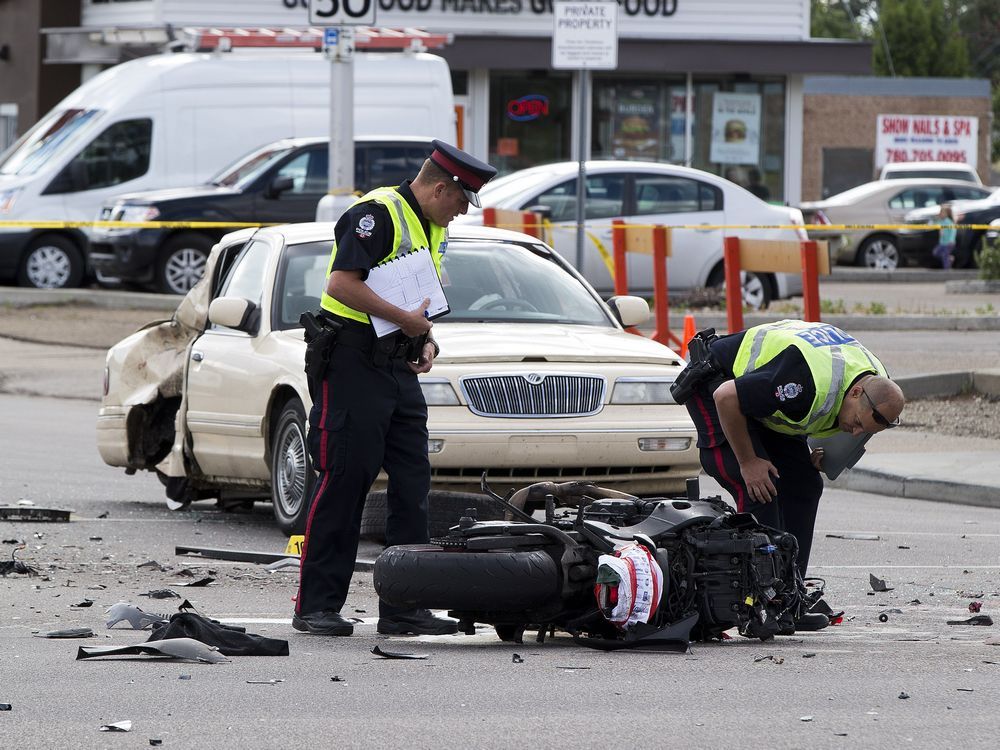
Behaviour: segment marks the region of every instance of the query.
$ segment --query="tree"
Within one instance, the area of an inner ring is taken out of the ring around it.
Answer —
[[[964,77],[970,74],[968,50],[960,31],[954,3],[946,4],[944,0],[933,0],[925,5],[925,0],[882,0],[878,16],[873,65],[876,74],[919,77]]]

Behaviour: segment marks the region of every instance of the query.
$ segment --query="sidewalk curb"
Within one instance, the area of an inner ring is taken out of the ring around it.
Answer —
[[[851,332],[864,330],[869,331],[926,330],[945,331],[1000,331],[1000,314],[989,316],[961,315],[852,315],[848,314],[836,315],[822,315],[822,321]],[[728,322],[725,313],[688,311],[682,312],[690,312],[695,317],[697,331],[711,327],[720,332],[728,332]],[[792,314],[770,314],[754,313],[743,315],[745,328],[796,317]]]
[[[824,480],[827,486],[839,489],[867,492],[895,497],[928,500],[955,504],[995,508],[1000,508],[1000,490],[996,487],[922,478],[882,471],[875,471],[862,468],[854,468],[845,472],[834,481]]]
[[[145,309],[174,311],[182,300],[181,296],[152,293],[110,290],[74,289],[32,289],[31,288],[0,288],[0,306],[25,307],[39,305],[81,304],[110,309]]]

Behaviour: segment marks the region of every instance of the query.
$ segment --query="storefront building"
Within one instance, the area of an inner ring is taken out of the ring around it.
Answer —
[[[809,0],[770,0],[765,4],[731,0],[620,0],[618,69],[592,73],[590,148],[591,157],[651,160],[683,164],[726,176],[745,185],[764,186],[771,201],[794,203],[800,199],[802,178],[803,80],[810,74],[861,75],[870,73],[871,49],[867,42],[809,39]],[[453,35],[451,43],[437,51],[452,67],[456,98],[464,117],[461,127],[464,147],[507,172],[537,164],[576,158],[578,134],[573,121],[576,72],[552,69],[552,0],[375,0],[377,27],[412,28]],[[52,50],[88,49],[78,40],[86,35],[92,55],[96,30],[100,32],[100,46],[127,46],[131,37],[148,46],[156,31],[187,26],[301,28],[309,25],[306,0],[243,0],[238,4],[216,0],[84,0],[80,29],[49,29],[48,42]],[[70,62],[72,54],[49,55]]]

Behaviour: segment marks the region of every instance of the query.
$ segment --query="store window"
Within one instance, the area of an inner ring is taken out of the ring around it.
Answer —
[[[593,96],[594,103],[592,153],[594,158],[656,161],[684,164],[685,83],[683,79],[667,80],[595,78]]]
[[[0,154],[16,141],[18,113],[18,105],[15,103],[0,103]]]
[[[694,81],[692,166],[724,177],[742,186],[765,201],[780,202],[784,199],[785,89],[783,80],[755,79],[741,76],[724,78],[696,77]]]
[[[571,137],[571,75],[545,71],[495,72],[490,77],[489,161],[502,174],[537,165],[570,159]]]

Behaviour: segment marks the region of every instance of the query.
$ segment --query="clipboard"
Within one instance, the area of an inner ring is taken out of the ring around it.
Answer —
[[[408,311],[416,310],[426,298],[431,300],[425,315],[430,319],[435,319],[451,311],[429,248],[424,247],[376,265],[370,271],[365,283],[377,295],[391,304]],[[400,330],[397,324],[374,315],[369,315],[377,337],[381,338]]]

